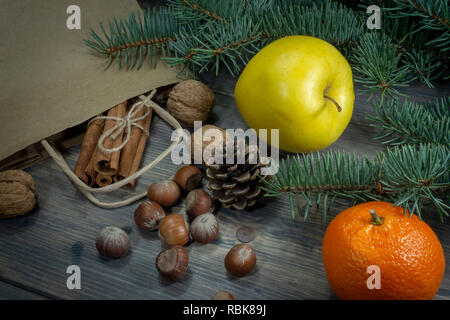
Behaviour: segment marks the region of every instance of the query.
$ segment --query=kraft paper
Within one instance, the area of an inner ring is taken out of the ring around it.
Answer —
[[[146,61],[141,70],[119,70],[115,64],[104,70],[104,59],[95,54],[82,41],[88,38],[89,29],[92,28],[99,33],[99,21],[107,26],[110,19],[114,17],[128,17],[129,13],[139,11],[139,6],[136,0],[24,0],[0,0],[0,37],[2,41],[0,48],[0,83],[1,87],[0,100],[0,160],[5,158],[45,138],[77,125],[125,100],[161,86],[172,84],[183,80],[176,76],[180,72],[160,61],[156,69],[152,69],[150,60]],[[81,30],[69,30],[66,25],[68,5],[77,4],[81,10]]]

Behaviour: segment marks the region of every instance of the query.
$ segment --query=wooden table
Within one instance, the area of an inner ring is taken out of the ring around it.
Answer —
[[[220,235],[213,243],[206,245],[194,243],[187,247],[190,257],[190,266],[186,276],[181,282],[169,283],[160,277],[155,267],[156,256],[164,247],[156,232],[142,232],[134,225],[133,214],[137,204],[114,210],[98,208],[85,199],[50,158],[27,170],[35,179],[39,195],[40,210],[21,218],[0,221],[0,299],[209,299],[219,290],[227,290],[240,299],[336,299],[327,282],[321,258],[321,242],[328,223],[338,213],[348,206],[348,202],[338,201],[331,210],[325,223],[320,212],[315,209],[306,222],[301,218],[292,219],[286,196],[274,199],[263,208],[252,212],[220,209],[217,215],[220,225]],[[375,132],[365,119],[365,115],[372,107],[366,96],[357,96],[353,118],[345,133],[332,147],[372,156],[384,147],[378,142],[371,140]],[[211,123],[224,128],[248,128],[236,108],[233,96],[233,91],[236,80],[230,76],[206,74],[201,77],[215,92],[217,100]],[[223,264],[225,255],[232,246],[238,243],[236,232],[240,226],[248,226],[255,230],[256,236],[250,244],[254,247],[258,260],[256,270],[241,279],[228,276]],[[128,232],[131,240],[131,252],[120,260],[108,260],[99,256],[95,247],[95,240],[100,230],[107,225],[119,226]],[[170,144],[171,129],[163,120],[156,116],[153,120],[144,162],[148,163]],[[137,191],[145,190],[151,182],[170,177],[178,169],[168,157],[153,170],[140,179],[136,187]],[[448,82],[431,89],[415,84],[403,91],[417,101],[424,101],[432,97],[450,94],[450,87]],[[446,256],[450,257],[450,225],[440,223],[433,212],[427,212],[424,218],[434,230],[442,243]],[[67,266],[76,264],[81,267],[81,290],[67,290]],[[450,274],[448,266],[436,299],[450,299]],[[76,147],[63,154],[73,168],[80,148]],[[101,199],[114,200],[131,192],[124,189],[111,195],[104,195]],[[183,204],[173,208],[169,212],[184,213]]]

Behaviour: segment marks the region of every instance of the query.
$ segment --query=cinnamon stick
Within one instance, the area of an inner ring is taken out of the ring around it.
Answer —
[[[113,183],[113,177],[109,175],[103,175],[99,173],[98,173],[96,177],[96,183],[99,187],[103,187],[109,185]]]
[[[137,147],[136,154],[136,155],[133,160],[128,176],[130,176],[137,172],[139,169],[146,145],[147,145],[148,136],[144,133],[142,133]],[[148,133],[149,131],[153,113],[153,109],[150,109],[150,111],[149,115],[145,118],[144,127],[147,131]],[[133,188],[135,184],[136,180],[137,179],[133,179],[127,186],[131,187]]]
[[[103,176],[107,175],[111,176],[117,174],[119,168],[119,164],[121,155],[121,150],[111,153],[103,153],[97,148],[94,154],[95,159],[94,164],[95,171]],[[125,116],[126,112],[127,101],[126,101],[112,108],[108,111],[107,116],[116,117],[121,118]],[[108,137],[105,139],[103,144],[105,148],[113,148],[118,146],[122,143],[123,133],[123,132],[115,139]],[[113,127],[118,122],[109,119],[105,121],[104,130],[105,131]]]
[[[137,156],[137,151],[140,140],[142,135],[143,135],[147,138],[144,132],[140,128],[133,126],[131,130],[130,138],[128,142],[122,150],[122,153],[120,159],[119,167],[117,175],[117,180],[120,180],[124,178],[129,176],[136,156]],[[146,108],[141,108],[135,117],[140,117],[144,115],[146,111]],[[142,120],[137,121],[138,125],[144,126],[144,120],[147,120],[151,115]]]
[[[94,154],[95,154],[98,147],[96,147],[94,152],[91,158],[90,159],[88,164],[84,171],[88,179],[87,186],[88,184],[91,188],[92,187],[95,185],[96,181],[96,177],[97,173],[95,170],[95,165],[94,167],[95,159]]]
[[[85,184],[92,186],[95,179],[92,179],[92,175],[86,173],[86,169],[94,152],[99,138],[103,130],[104,122],[103,118],[100,120],[95,120],[89,124],[82,142],[79,155],[76,163],[74,171],[75,175],[81,179]]]

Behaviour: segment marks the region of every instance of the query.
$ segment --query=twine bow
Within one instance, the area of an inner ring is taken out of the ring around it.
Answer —
[[[98,141],[98,148],[103,153],[112,153],[120,150],[129,142],[133,125],[134,126],[142,130],[144,134],[148,136],[149,132],[141,125],[138,122],[145,119],[150,113],[150,102],[157,90],[153,90],[148,96],[143,95],[139,96],[140,100],[133,104],[127,114],[123,118],[111,116],[98,116],[90,121],[89,124],[96,120],[112,120],[116,121],[115,125],[109,129],[103,132]],[[124,139],[120,145],[114,148],[108,148],[104,146],[105,139],[109,137],[114,140],[123,132],[125,131]],[[143,108],[146,108],[144,115],[138,117],[136,116]]]

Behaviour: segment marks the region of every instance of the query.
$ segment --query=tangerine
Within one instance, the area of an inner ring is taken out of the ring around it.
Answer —
[[[387,299],[391,300],[408,299],[420,300],[433,298],[438,290],[445,271],[445,259],[442,246],[433,230],[423,221],[413,214],[409,219],[409,213],[403,214],[403,208],[394,206],[390,203],[378,201],[373,201],[351,207],[338,214],[330,223],[324,235],[322,250],[323,263],[330,286],[340,299]],[[376,280],[373,276],[378,269],[379,289],[376,285]]]

